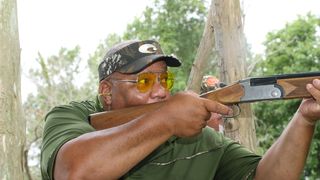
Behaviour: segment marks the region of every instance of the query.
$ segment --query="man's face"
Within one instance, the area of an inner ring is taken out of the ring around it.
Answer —
[[[137,105],[152,103],[162,101],[168,99],[170,95],[170,92],[160,85],[159,81],[156,81],[152,87],[148,91],[143,93],[138,90],[136,83],[129,82],[113,81],[111,80],[112,84],[111,91],[112,94],[111,109],[116,109],[128,107],[132,106]],[[158,61],[145,68],[144,70],[139,72],[138,74],[142,73],[147,72],[167,72],[167,67],[165,61]],[[112,78],[126,80],[136,80],[137,74],[130,74],[132,75],[117,73],[117,72],[112,75]]]

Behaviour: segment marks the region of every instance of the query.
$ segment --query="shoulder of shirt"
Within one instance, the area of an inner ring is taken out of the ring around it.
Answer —
[[[57,113],[62,112],[60,113],[71,112],[76,112],[86,114],[90,114],[94,113],[99,112],[101,111],[100,107],[98,107],[95,101],[85,100],[87,101],[75,102],[77,101],[72,101],[68,104],[63,105],[59,105],[52,108],[46,115],[45,119],[47,119],[49,115],[50,115],[53,113]]]

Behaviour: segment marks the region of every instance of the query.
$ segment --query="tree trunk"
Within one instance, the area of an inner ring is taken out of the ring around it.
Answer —
[[[213,5],[213,19],[216,49],[218,58],[218,64],[220,72],[220,80],[228,84],[244,78],[247,76],[247,68],[245,59],[246,49],[245,40],[243,31],[242,14],[239,0],[212,0]],[[255,151],[256,145],[256,141],[254,121],[253,122],[251,108],[249,104],[240,105],[241,109],[241,114],[233,120],[227,122],[225,126],[225,132],[227,136],[239,142],[253,151]]]
[[[210,56],[213,52],[214,45],[214,41],[213,20],[213,14],[212,12],[214,5],[212,2],[207,16],[207,20],[203,34],[200,44],[198,48],[196,56],[194,61],[192,65],[192,67],[188,81],[187,85],[187,89],[199,93],[200,91],[201,84],[203,75],[204,75],[204,71],[205,67],[209,64]]]
[[[23,160],[23,151],[25,140],[25,123],[22,117],[21,99],[20,86],[21,88],[20,71],[20,50],[18,30],[17,11],[17,5],[15,0],[0,0],[0,179],[24,179]]]

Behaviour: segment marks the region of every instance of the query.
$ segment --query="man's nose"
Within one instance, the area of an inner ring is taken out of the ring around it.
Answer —
[[[156,80],[158,81],[155,81],[153,86],[151,90],[151,98],[156,98],[163,99],[167,97],[168,95],[168,90],[160,84],[160,79]]]

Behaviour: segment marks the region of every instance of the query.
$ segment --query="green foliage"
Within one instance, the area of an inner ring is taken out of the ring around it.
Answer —
[[[83,78],[82,70],[80,66],[81,59],[79,55],[81,50],[78,46],[73,49],[69,50],[62,48],[57,55],[52,56],[46,59],[39,53],[37,60],[39,67],[34,69],[31,69],[29,73],[29,77],[36,84],[37,92],[36,94],[30,94],[23,105],[25,117],[27,124],[27,133],[26,152],[29,153],[29,162],[34,162],[30,169],[33,177],[40,177],[39,166],[39,152],[40,144],[43,128],[43,121],[46,113],[53,107],[57,105],[66,104],[72,101],[77,101],[82,100],[88,96],[92,98],[93,94],[89,92],[85,86],[79,86],[79,84]]]
[[[66,101],[70,97],[74,97],[76,89],[74,85],[76,82],[76,78],[75,74],[79,74],[80,59],[79,54],[80,49],[81,48],[77,47],[72,50],[67,50],[62,48],[57,56],[52,56],[45,60],[39,52],[37,61],[40,65],[40,69],[30,69],[30,76],[34,81],[37,87],[39,93],[38,94],[44,102],[48,102],[43,105],[50,105],[57,104],[57,101]],[[55,94],[63,94],[62,99],[57,99]]]
[[[320,39],[319,35],[320,19],[312,15],[309,14],[304,17],[298,17],[298,19],[293,22],[288,24],[282,29],[268,34],[267,39],[265,43],[266,49],[265,59],[258,65],[254,72],[255,76],[262,75],[266,75],[292,73],[316,71],[319,71],[320,65]],[[266,151],[280,134],[286,126],[299,105],[300,101],[294,100],[289,101],[269,102],[258,103],[254,105],[254,110],[257,120],[257,134],[259,142],[260,150],[262,153]],[[304,176],[313,179],[320,177],[320,138],[314,138],[307,163],[305,167]],[[320,126],[318,126],[315,133],[315,137],[320,137]]]
[[[123,39],[154,39],[159,41],[165,53],[169,54],[173,54],[179,58],[184,63],[180,69],[174,68],[170,69],[176,74],[176,83],[174,89],[174,91],[180,90],[185,88],[187,78],[190,72],[192,63],[193,63],[203,30],[205,22],[204,22],[207,10],[203,0],[155,0],[153,7],[147,7],[141,18],[136,17],[133,23],[129,24],[125,33]]]
[[[285,28],[275,32],[270,33],[267,35],[267,39],[265,43],[266,49],[266,59],[262,63],[258,71],[265,74],[292,73],[314,71],[318,71],[320,67],[320,42],[319,35],[317,35],[317,30],[319,31],[320,20],[310,14],[305,17],[300,17],[295,21],[290,24],[287,24]]]
[[[85,83],[85,87],[87,87],[87,90],[92,93],[93,92],[97,92],[97,87],[99,79],[98,76],[98,66],[104,57],[106,53],[112,46],[113,45],[120,42],[122,40],[120,36],[116,34],[111,34],[107,36],[107,37],[103,42],[99,44],[93,54],[90,54],[89,57],[88,62],[87,60],[89,71],[89,80]]]
[[[89,55],[88,65],[90,73],[89,74],[91,79],[97,81],[98,81],[98,66],[99,64],[102,60],[106,53],[112,46],[113,45],[120,42],[122,40],[120,36],[116,34],[109,34],[105,40],[97,46],[97,47],[94,53]]]

